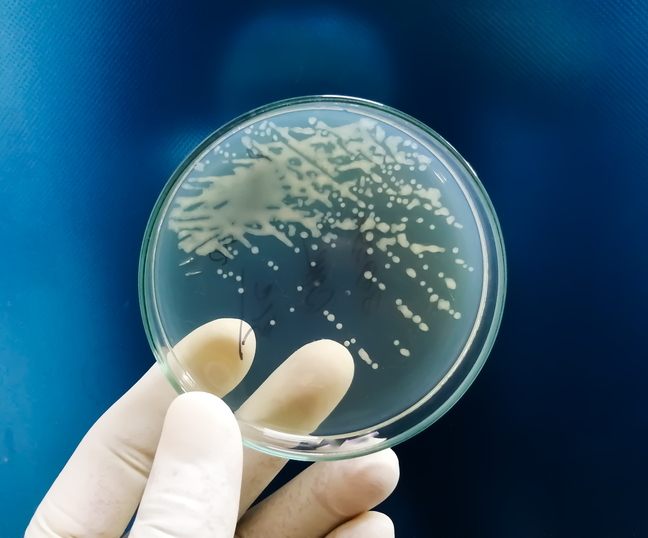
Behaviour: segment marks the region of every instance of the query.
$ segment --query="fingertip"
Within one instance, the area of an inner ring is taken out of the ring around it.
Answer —
[[[305,345],[294,353],[287,361],[298,363],[302,374],[309,373],[311,378],[318,380],[318,386],[324,388],[335,401],[335,406],[348,390],[353,380],[355,365],[353,358],[348,349],[338,342],[328,339],[322,339]]]
[[[396,488],[400,473],[397,455],[389,449],[377,453],[351,460],[322,464],[329,466],[334,476],[328,479],[329,487],[324,487],[319,490],[322,504],[327,507],[333,512],[346,517],[350,517],[370,509],[384,501]]]
[[[252,364],[256,351],[256,338],[253,330],[245,321],[233,318],[220,318],[207,323],[195,329],[175,345],[168,360],[178,364],[180,370],[189,373],[199,389],[222,397],[232,391],[244,378]]]
[[[183,418],[190,416],[200,415],[225,427],[238,429],[236,419],[233,413],[229,407],[222,399],[217,396],[206,392],[196,391],[182,394],[175,399],[170,406],[166,417],[178,415]]]
[[[395,529],[394,524],[390,517],[381,512],[374,511],[370,511],[358,517],[358,519],[365,524],[376,533],[366,533],[370,536],[393,537],[395,534]]]
[[[337,368],[342,372],[348,376],[353,376],[354,368],[354,363],[352,355],[347,348],[338,342],[330,339],[322,339],[306,344],[301,348],[302,352],[307,351],[313,353],[314,358],[323,359],[331,366]]]
[[[345,386],[345,393],[352,382],[355,370],[355,362],[352,355],[348,349],[338,342],[328,339],[312,342],[318,349],[318,356],[326,360],[328,368],[334,370],[337,374],[340,386]]]
[[[377,504],[386,498],[393,492],[397,485],[400,474],[398,458],[392,449],[389,449],[358,458],[354,460],[348,460],[350,469],[349,472],[352,483],[364,484],[364,493],[369,497],[380,499]]]
[[[367,508],[371,508],[386,499],[396,489],[400,474],[398,458],[392,449],[384,450],[358,459],[358,479],[360,484],[366,484],[366,488],[367,500],[371,499],[372,505]]]
[[[350,387],[354,373],[354,361],[348,350],[340,344],[331,340],[319,340],[305,345],[296,351],[278,367],[237,411],[237,417],[253,424],[296,434],[310,434],[324,421],[340,402]]]
[[[395,529],[392,520],[384,514],[379,512],[370,511],[362,514],[356,517],[342,525],[326,536],[326,538],[363,538],[367,537],[376,538],[395,538]]]
[[[204,392],[193,392],[183,394],[174,400],[169,408],[165,422],[163,436],[166,443],[180,443],[186,446],[185,450],[193,449],[194,445],[209,443],[227,443],[237,450],[241,450],[241,436],[237,421],[227,404],[215,395]],[[196,446],[197,454],[200,448]]]
[[[184,393],[177,397],[172,403],[169,410],[170,412],[175,409],[196,408],[203,408],[206,412],[211,410],[214,414],[232,414],[227,405],[220,397],[210,393],[202,391],[193,391]]]
[[[374,454],[376,458],[381,466],[384,475],[388,481],[390,489],[388,495],[392,493],[397,486],[400,476],[400,466],[398,457],[392,449],[387,449]]]

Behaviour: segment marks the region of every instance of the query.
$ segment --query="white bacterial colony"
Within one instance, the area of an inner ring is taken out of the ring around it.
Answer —
[[[449,257],[456,271],[473,271],[456,246],[419,242],[413,229],[433,230],[446,226],[460,231],[464,227],[442,202],[442,193],[438,188],[422,186],[421,179],[432,161],[406,134],[388,136],[378,121],[367,118],[342,126],[330,126],[314,116],[301,126],[285,127],[266,120],[247,127],[240,141],[243,151],[219,145],[211,149],[193,167],[193,175],[181,184],[188,196],[176,196],[169,217],[169,229],[177,234],[180,249],[189,255],[180,265],[190,264],[196,256],[207,256],[216,252],[232,261],[240,253],[229,245],[236,240],[239,248],[261,257],[264,253],[255,242],[256,237],[274,238],[287,249],[300,253],[300,247],[314,254],[324,247],[334,249],[344,239],[361,235],[369,257],[379,255],[385,258],[380,267],[419,286],[427,304],[456,320],[462,318],[454,305],[460,282],[448,275],[433,275],[432,269],[438,256]],[[423,312],[415,312],[399,298],[388,303],[417,330],[427,334],[432,323]],[[360,276],[383,293],[390,293],[392,277],[383,282],[377,271],[365,270]],[[345,325],[353,326],[353,319],[346,320],[342,312],[333,312],[322,310],[323,318],[338,331],[345,332]],[[343,345],[353,349],[361,360],[375,370],[379,367],[355,338],[347,338]],[[208,173],[211,158],[229,166],[227,175],[197,175],[196,171]],[[239,294],[246,293],[240,277],[220,269],[216,272],[224,279],[234,279]],[[280,272],[282,268],[274,261],[264,257],[267,271]],[[395,349],[401,357],[410,357],[410,350],[395,341]],[[425,212],[426,218],[401,216],[411,211]],[[293,289],[304,294],[305,284],[296,282]],[[196,276],[200,271],[186,271],[185,276]],[[310,267],[315,268],[318,262],[310,261]]]

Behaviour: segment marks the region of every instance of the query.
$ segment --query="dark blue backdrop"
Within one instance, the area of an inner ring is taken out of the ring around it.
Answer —
[[[639,1],[569,0],[434,0],[293,2],[136,1],[56,1],[5,0],[0,7],[0,538],[19,536],[35,507],[88,427],[153,362],[139,316],[136,275],[140,242],[149,212],[166,179],[188,151],[218,125],[249,109],[280,98],[315,93],[345,94],[382,101],[421,119],[448,139],[475,166],[499,213],[508,249],[510,284],[502,331],[487,365],[472,388],[449,414],[421,435],[397,448],[404,478],[386,507],[402,536],[485,537],[648,536],[648,356],[644,345],[647,323],[648,102],[648,4]]]

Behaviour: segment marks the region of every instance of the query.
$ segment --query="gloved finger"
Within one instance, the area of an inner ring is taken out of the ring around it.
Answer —
[[[345,395],[353,379],[354,365],[352,356],[344,346],[331,340],[321,340],[305,345],[294,353],[276,369],[236,412],[237,419],[259,426],[296,434],[308,434],[314,431],[329,415]],[[239,516],[244,513],[286,463],[285,459],[271,456],[246,448],[244,452],[243,478]]]
[[[132,388],[99,419],[86,435],[38,508],[26,532],[26,538],[52,537],[120,536],[130,521],[140,501],[151,467],[168,407],[177,395],[158,366],[154,365]],[[198,328],[177,344],[174,350],[199,375],[213,360],[232,365],[220,388],[226,388],[237,385],[245,374],[254,356],[255,346],[254,334],[249,334],[241,361],[239,354],[239,340],[240,324],[239,320],[216,320]],[[204,376],[210,378],[208,370]]]
[[[61,537],[119,536],[130,520],[140,500],[159,438],[167,408],[177,395],[156,364],[115,404],[99,419],[83,439],[39,506],[26,531],[26,538]]]
[[[317,463],[308,468],[286,485],[250,510],[242,517],[237,528],[237,538],[321,538],[348,521],[374,507],[388,497],[396,486],[399,475],[398,459],[393,451],[387,450],[371,455],[349,460]]]
[[[393,523],[389,517],[379,512],[370,511],[360,515],[343,524],[327,535],[326,538],[395,538],[395,532]]]
[[[180,396],[171,405],[168,411],[150,476],[129,538],[196,538],[229,537],[233,535],[236,524],[242,469],[242,449],[240,433],[237,422],[228,406],[218,398],[208,393],[193,392]]]

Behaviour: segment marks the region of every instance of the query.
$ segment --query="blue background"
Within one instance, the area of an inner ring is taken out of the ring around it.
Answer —
[[[205,136],[236,115],[276,99],[315,93],[345,94],[381,101],[417,117],[447,138],[477,170],[498,211],[508,248],[509,294],[499,339],[481,376],[453,410],[424,433],[397,448],[404,474],[397,492],[383,507],[394,519],[400,536],[487,537],[648,536],[648,358],[644,344],[647,329],[648,95],[648,5],[640,1],[564,0],[329,1],[309,4],[288,1],[229,3],[195,0],[164,2],[117,0],[107,2],[3,0],[0,9],[0,538],[19,536],[47,489],[91,423],[147,369],[152,360],[139,315],[136,277],[140,242],[153,202],[177,164]]]

